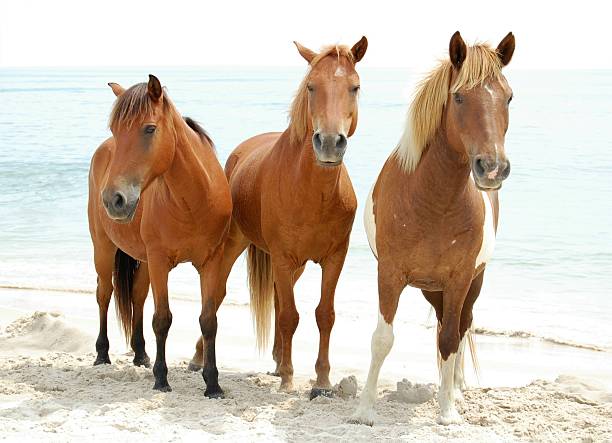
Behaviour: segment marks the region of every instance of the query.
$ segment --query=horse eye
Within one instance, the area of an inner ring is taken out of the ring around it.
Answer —
[[[508,104],[510,104],[513,98],[513,94],[509,97],[508,102]]]
[[[351,91],[352,93],[356,93],[360,90],[360,86],[358,85],[353,87],[352,86]]]
[[[147,125],[146,127],[145,125],[144,132],[145,134],[149,134],[149,135],[154,133],[156,129],[156,126],[154,125]]]
[[[313,92],[314,88],[313,86],[309,84],[308,86],[307,84],[307,89],[309,92]]]
[[[464,99],[463,96],[458,93],[454,93],[453,95],[454,101],[458,104],[459,104],[463,103]]]

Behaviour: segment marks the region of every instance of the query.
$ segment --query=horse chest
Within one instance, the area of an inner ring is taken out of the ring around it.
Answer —
[[[378,225],[374,210],[374,204],[371,190],[366,202],[364,213],[364,224],[369,244],[375,256],[379,258],[380,241],[384,241],[385,245],[383,254],[393,256],[393,260],[400,263],[409,276],[409,280],[420,281],[428,281],[452,274],[457,267],[463,265],[467,256],[469,260],[474,260],[473,269],[478,270],[492,258],[495,242],[494,216],[491,201],[485,192],[477,191],[484,207],[484,217],[470,217],[454,216],[442,221],[428,221],[410,209],[379,215]],[[377,235],[385,237],[377,239]]]

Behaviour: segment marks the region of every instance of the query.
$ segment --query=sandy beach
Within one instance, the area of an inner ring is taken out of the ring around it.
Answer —
[[[168,339],[169,381],[174,390],[166,395],[152,390],[152,370],[133,367],[111,311],[109,315],[112,365],[92,367],[98,313],[92,294],[2,289],[0,323],[0,435],[9,440],[22,440],[24,435],[36,440],[57,441],[94,437],[103,441],[176,441],[190,439],[246,441],[316,441],[385,439],[415,441],[612,441],[612,394],[608,384],[594,377],[576,376],[570,364],[559,371],[552,369],[546,353],[577,362],[586,360],[593,367],[609,368],[609,353],[514,338],[477,335],[483,376],[479,387],[469,388],[459,409],[466,421],[460,425],[443,426],[436,424],[437,404],[433,398],[437,388],[433,347],[410,349],[406,329],[399,324],[395,347],[382,373],[375,427],[347,423],[356,405],[349,379],[342,382],[343,389],[333,398],[308,399],[316,348],[313,313],[304,312],[294,347],[296,376],[296,393],[278,393],[279,380],[267,374],[272,360],[255,352],[248,307],[239,303],[223,306],[219,314],[218,356],[221,386],[227,391],[225,400],[206,400],[201,375],[186,370],[197,331],[195,320],[188,320],[199,307],[193,301],[177,299],[171,300],[175,320]],[[354,375],[359,393],[365,380],[369,351],[370,324],[359,328],[358,320],[340,316],[332,356],[332,381],[337,383]],[[506,364],[486,349],[503,346],[516,362],[494,377],[489,375]],[[150,327],[144,328],[150,357],[155,356]],[[537,379],[522,383],[531,373],[527,368],[531,357]],[[529,372],[523,376],[502,378],[511,373]],[[150,301],[144,314],[150,318]],[[545,375],[538,366],[550,368]]]

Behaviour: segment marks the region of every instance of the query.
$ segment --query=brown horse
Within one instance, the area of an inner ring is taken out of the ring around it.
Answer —
[[[385,164],[369,196],[365,210],[365,226],[371,248],[378,261],[379,318],[371,343],[372,358],[367,381],[357,411],[351,420],[372,425],[377,383],[380,369],[391,348],[394,338],[392,325],[401,292],[408,285],[419,288],[435,310],[439,324],[438,347],[441,359],[441,385],[438,396],[441,412],[438,422],[445,424],[461,422],[461,417],[455,407],[455,397],[463,387],[463,360],[464,338],[472,320],[472,308],[480,292],[485,266],[493,251],[498,217],[498,191],[511,170],[504,151],[504,142],[509,120],[508,106],[513,94],[501,71],[510,61],[515,47],[514,36],[510,32],[495,49],[481,43],[467,48],[458,31],[450,41],[450,60],[444,61],[420,84],[409,112],[406,128],[397,148]]]
[[[97,298],[100,316],[100,330],[96,345],[98,355],[94,364],[108,363],[107,312],[113,288],[113,273],[115,298],[119,319],[135,353],[134,364],[149,366],[149,359],[146,353],[142,327],[143,306],[150,282],[153,291],[155,310],[153,324],[157,345],[156,359],[153,370],[155,377],[154,390],[169,391],[164,345],[173,318],[169,308],[167,283],[169,271],[180,262],[191,262],[200,274],[202,305],[200,324],[203,337],[216,335],[216,315],[209,315],[219,292],[218,267],[222,256],[223,242],[228,230],[232,207],[228,183],[217,159],[210,139],[202,128],[190,119],[182,119],[156,77],[150,74],[148,83],[137,84],[126,90],[114,83],[109,84],[117,97],[110,119],[110,127],[113,135],[99,147],[93,157],[90,170],[88,211],[90,232],[94,246],[94,260],[98,277]],[[208,396],[220,392],[216,369],[204,374]]]
[[[330,334],[334,321],[334,295],[337,282],[344,263],[357,204],[355,195],[346,169],[342,162],[347,146],[347,140],[354,132],[357,126],[359,78],[354,65],[364,57],[368,41],[364,37],[351,48],[340,46],[328,47],[318,54],[296,43],[298,51],[309,64],[310,68],[298,91],[291,108],[289,127],[282,133],[267,133],[250,138],[235,149],[226,163],[226,174],[229,180],[234,207],[230,233],[226,244],[222,271],[225,279],[238,256],[248,247],[248,269],[252,309],[256,325],[257,341],[260,348],[266,346],[273,305],[275,309],[275,333],[273,355],[281,381],[281,390],[293,390],[292,338],[299,321],[294,299],[293,287],[310,259],[322,266],[322,285],[320,302],[316,310],[316,318],[320,334],[319,354],[316,363],[317,380],[310,397],[331,392],[328,355]],[[198,342],[191,367],[196,369],[202,365],[202,353],[208,344]]]

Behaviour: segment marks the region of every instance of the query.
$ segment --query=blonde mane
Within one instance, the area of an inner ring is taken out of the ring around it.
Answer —
[[[433,138],[441,124],[444,111],[449,95],[464,88],[469,90],[481,84],[488,79],[501,77],[502,64],[498,53],[487,44],[476,44],[467,48],[467,55],[461,67],[454,83],[450,84],[453,71],[453,66],[449,59],[442,61],[417,86],[415,95],[408,112],[404,132],[393,154],[406,172],[411,172],[415,170],[420,160],[423,151]]]
[[[289,118],[290,140],[291,144],[295,144],[303,142],[308,135],[307,131],[309,126],[308,115],[308,95],[307,86],[311,71],[320,61],[329,55],[335,53],[338,58],[345,57],[354,65],[354,57],[349,47],[342,45],[334,45],[323,48],[321,51],[311,62],[307,73],[300,85],[292,103],[289,114]]]

